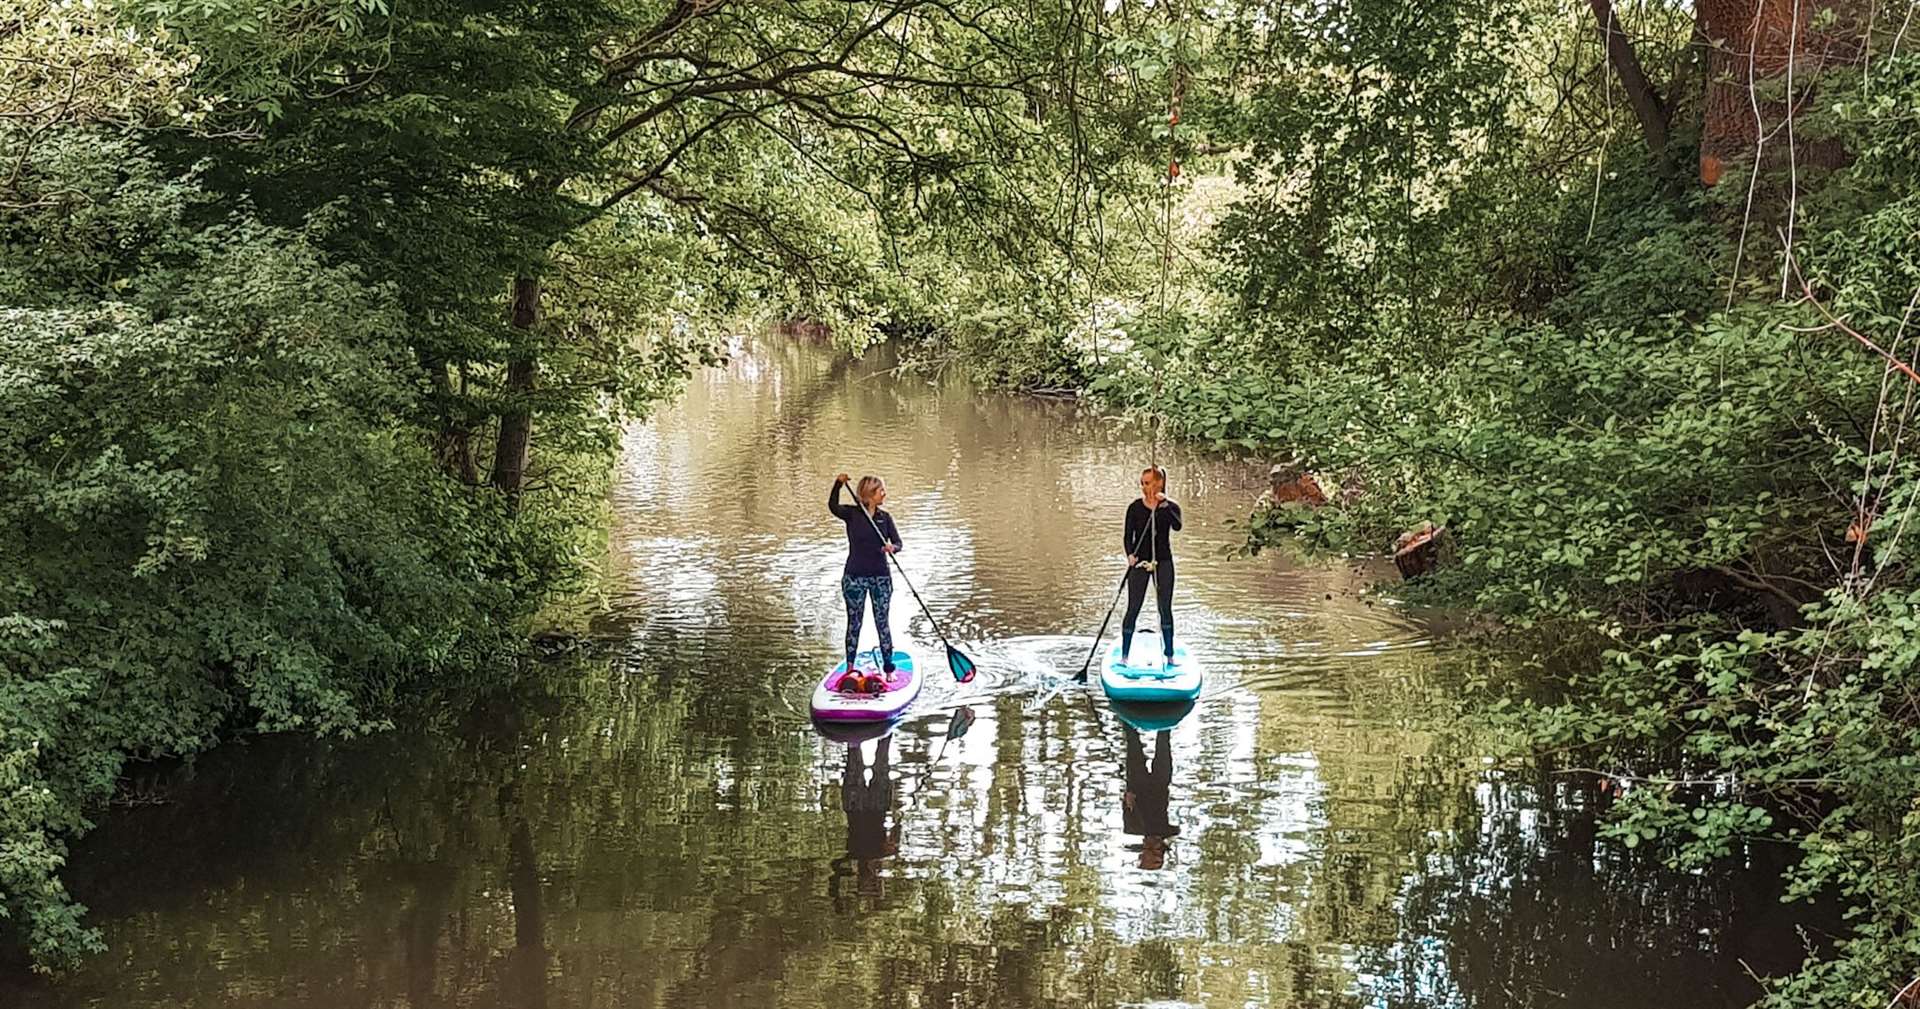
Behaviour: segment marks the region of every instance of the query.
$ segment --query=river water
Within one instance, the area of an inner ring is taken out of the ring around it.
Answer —
[[[1159,449],[1185,513],[1176,604],[1182,640],[1211,667],[1205,698],[1169,731],[1135,730],[1088,688],[1053,689],[1082,663],[1117,576],[1121,515],[1152,445],[1073,404],[977,393],[958,378],[899,377],[883,352],[853,363],[809,343],[769,336],[741,340],[727,365],[698,374],[680,402],[630,431],[612,498],[613,532],[592,629],[598,656],[542,663],[511,693],[479,695],[420,725],[357,741],[256,740],[220,750],[113,811],[76,852],[73,884],[111,948],[58,981],[0,981],[0,1005],[63,1007],[847,1007],[852,1006],[1711,1007],[1744,1005],[1759,992],[1747,971],[1782,971],[1799,959],[1767,865],[1684,876],[1594,842],[1594,817],[1577,785],[1542,769],[1493,768],[1480,741],[1447,713],[1474,656],[1436,643],[1437,627],[1362,592],[1391,568],[1224,556],[1263,481],[1263,467]],[[936,677],[891,736],[852,745],[818,734],[804,716],[806,691],[840,646],[842,527],[823,508],[833,473],[885,475],[909,577],[982,672],[964,687],[944,676],[931,626],[897,585],[895,631]]]

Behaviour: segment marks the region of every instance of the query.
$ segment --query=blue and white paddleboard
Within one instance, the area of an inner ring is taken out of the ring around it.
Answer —
[[[1141,635],[1141,639],[1133,646],[1128,662],[1122,663],[1118,644],[1109,651],[1101,671],[1101,684],[1108,697],[1116,701],[1144,703],[1159,703],[1192,700],[1200,695],[1204,679],[1204,669],[1199,660],[1189,654],[1185,647],[1176,645],[1172,665],[1164,664],[1158,636]]]

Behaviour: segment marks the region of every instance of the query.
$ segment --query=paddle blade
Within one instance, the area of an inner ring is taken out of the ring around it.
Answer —
[[[954,740],[963,736],[974,723],[976,716],[970,707],[962,706],[954,712],[950,720],[946,740]]]
[[[957,682],[968,683],[973,680],[976,670],[973,660],[949,644],[947,648],[947,655],[949,667]]]

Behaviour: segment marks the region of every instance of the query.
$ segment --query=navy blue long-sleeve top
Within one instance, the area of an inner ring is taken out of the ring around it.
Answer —
[[[898,551],[903,545],[891,515],[883,509],[876,509],[870,523],[860,503],[843,503],[841,499],[842,483],[835,482],[828,500],[828,509],[846,525],[849,552],[843,573],[850,576],[884,576],[889,574],[881,533]]]
[[[1172,561],[1170,533],[1182,529],[1182,515],[1178,504],[1163,497],[1152,515],[1143,500],[1137,498],[1127,509],[1123,537],[1123,550],[1142,561]],[[1151,523],[1155,533],[1151,538],[1143,535]]]

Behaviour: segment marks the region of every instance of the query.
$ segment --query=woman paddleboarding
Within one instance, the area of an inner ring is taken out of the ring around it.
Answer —
[[[852,481],[847,473],[838,474],[828,497],[828,509],[846,525],[848,556],[844,566],[841,588],[847,611],[845,644],[847,680],[861,679],[856,683],[842,683],[839,689],[866,692],[871,689],[855,663],[865,611],[870,603],[879,640],[882,679],[890,679],[895,670],[893,644],[889,620],[889,606],[893,586],[887,564],[889,556],[904,546],[890,514],[881,508],[886,498],[885,481],[872,475],[861,477],[855,489],[856,503],[842,503],[842,489]]]
[[[1142,495],[1127,508],[1123,536],[1123,550],[1128,551],[1127,604],[1120,644],[1121,663],[1125,665],[1149,581],[1154,583],[1165,666],[1176,665],[1172,603],[1175,573],[1169,535],[1182,528],[1182,514],[1178,504],[1165,497],[1167,478],[1165,470],[1157,465],[1142,470],[1139,481]]]

